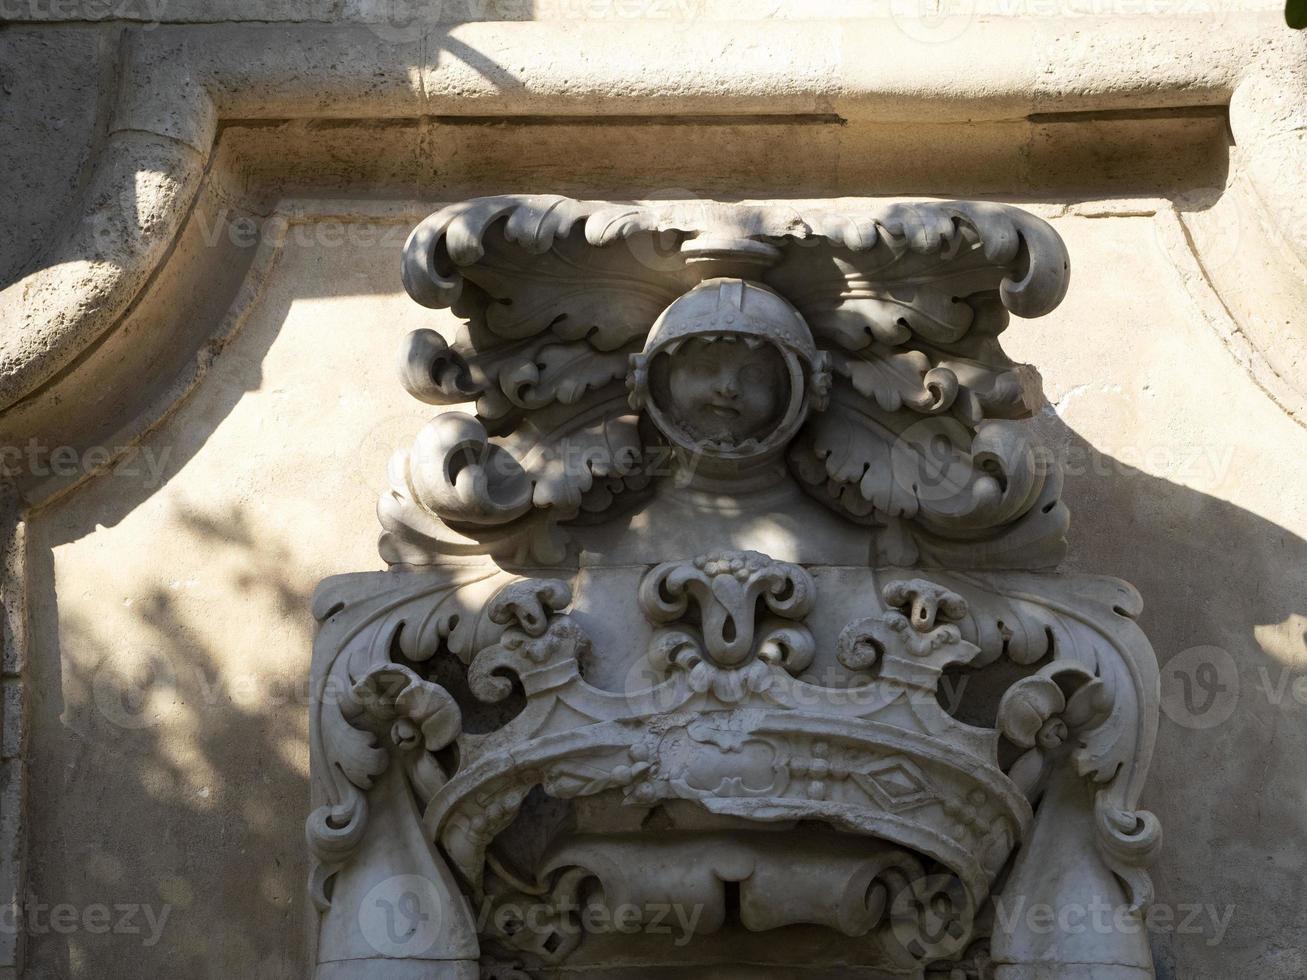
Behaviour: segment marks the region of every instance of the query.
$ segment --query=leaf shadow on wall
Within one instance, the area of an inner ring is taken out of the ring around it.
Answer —
[[[286,575],[287,549],[266,537],[254,538],[238,506],[216,518],[189,513],[186,526],[206,550],[240,556],[229,586],[250,612],[276,610],[287,644],[303,644],[304,677],[281,677],[259,670],[257,664],[222,649],[212,622],[203,623],[177,593],[160,587],[132,605],[134,649],[125,656],[121,642],[101,624],[66,616],[61,634],[54,622],[33,621],[33,717],[39,719],[31,741],[29,908],[39,910],[28,940],[28,977],[112,980],[164,974],[200,977],[299,978],[306,958],[303,821],[307,808],[307,668],[312,630],[307,595]],[[32,903],[76,908],[76,926],[59,929]],[[54,574],[48,553],[32,555],[34,588],[47,590]],[[242,610],[213,604],[203,616],[216,621],[241,618]],[[86,913],[99,905],[110,909],[107,930]],[[53,609],[54,592],[33,600],[38,608]]]
[[[151,640],[138,675],[123,678],[110,670],[121,643],[103,623],[65,618],[62,633],[51,615],[58,601],[50,550],[32,552],[33,617],[31,858],[34,898],[47,905],[135,904],[170,910],[156,945],[143,914],[136,933],[44,930],[29,939],[31,977],[134,978],[165,970],[200,977],[300,978],[309,958],[302,825],[309,806],[305,762],[308,708],[304,691],[312,632],[308,591],[291,580],[285,543],[253,531],[239,504],[214,514],[187,513],[186,526],[203,548],[239,554],[245,572],[230,584],[252,604],[275,610],[286,628],[284,642],[302,649],[301,674],[273,690],[232,675],[231,657],[173,593],[158,588],[130,613]],[[1196,931],[1157,931],[1152,936],[1160,978],[1203,977],[1205,969],[1266,966],[1266,936],[1302,933],[1307,859],[1283,845],[1307,834],[1298,761],[1307,750],[1307,731],[1291,681],[1306,659],[1302,626],[1307,616],[1307,541],[1235,504],[1147,473],[1099,452],[1051,413],[1036,422],[1069,471],[1065,496],[1072,513],[1070,570],[1116,575],[1135,583],[1146,600],[1141,623],[1163,663],[1163,702],[1184,695],[1165,665],[1198,647],[1225,649],[1235,665],[1237,701],[1230,716],[1209,727],[1185,726],[1164,713],[1145,806],[1157,812],[1169,837],[1155,872],[1159,903],[1235,910],[1214,952],[1211,920],[1195,920]],[[204,614],[219,622],[249,615],[244,607],[213,607]],[[171,476],[204,441],[198,438],[168,463]],[[1229,466],[1238,457],[1217,452],[1198,465]],[[115,501],[125,514],[149,496]]]

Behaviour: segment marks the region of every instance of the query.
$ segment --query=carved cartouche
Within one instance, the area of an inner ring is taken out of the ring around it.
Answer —
[[[454,204],[421,223],[405,248],[404,283],[416,301],[463,317],[459,331],[415,330],[403,348],[400,377],[415,398],[446,406],[395,456],[379,507],[388,572],[340,576],[319,587],[313,673],[313,896],[321,913],[317,980],[688,976],[748,963],[751,976],[1140,980],[1153,972],[1143,929],[1102,936],[1045,935],[995,915],[995,904],[1106,905],[1133,922],[1150,897],[1147,867],[1161,840],[1155,817],[1137,807],[1157,721],[1156,662],[1136,624],[1139,596],[1117,580],[1054,573],[1068,523],[1057,472],[1041,464],[1029,426],[1028,386],[997,344],[1009,313],[1036,317],[1054,308],[1067,287],[1066,251],[1050,227],[1017,209],[962,201],[896,205],[871,213],[742,206],[684,210],[508,196]],[[414,912],[409,933],[378,917],[388,909]],[[679,934],[661,928],[673,908],[685,913]]]

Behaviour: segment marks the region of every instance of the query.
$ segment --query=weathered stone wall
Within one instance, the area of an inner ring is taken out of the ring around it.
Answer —
[[[350,64],[236,71],[232,83],[264,88],[245,101],[207,80],[223,113],[215,149],[177,151],[201,161],[196,204],[158,206],[182,231],[133,246],[155,255],[117,317],[39,377],[7,390],[23,396],[0,423],[18,490],[27,499],[25,565],[7,576],[5,786],[0,809],[11,873],[26,852],[26,977],[302,976],[309,955],[302,822],[308,808],[306,675],[313,628],[307,597],[325,575],[377,568],[375,507],[388,456],[429,414],[393,383],[395,349],[407,330],[453,321],[415,306],[398,286],[399,250],[408,229],[441,201],[512,190],[623,198],[955,196],[1012,200],[1051,220],[1072,254],[1072,291],[1055,314],[1009,328],[1008,351],[1041,367],[1048,402],[1037,421],[1067,466],[1073,568],[1123,577],[1144,594],[1143,624],[1163,664],[1163,718],[1145,805],[1161,817],[1167,839],[1155,872],[1160,916],[1152,940],[1159,976],[1201,980],[1306,974],[1302,790],[1307,733],[1307,434],[1305,430],[1301,229],[1264,190],[1307,158],[1288,154],[1299,128],[1267,150],[1257,140],[1302,107],[1218,76],[1225,42],[1212,22],[1160,15],[1139,23],[1136,43],[1097,50],[1090,24],[1039,35],[1076,34],[1083,78],[1051,83],[1037,53],[985,61],[975,51],[1001,35],[977,14],[939,44],[897,36],[900,66],[962,52],[991,74],[952,85],[963,72],[942,68],[937,92],[910,68],[868,82],[859,115],[800,68],[838,56],[848,85],[870,32],[902,30],[889,20],[793,27],[787,66],[759,81],[746,54],[703,68],[717,28],[754,11],[739,4],[694,4],[696,20],[667,35],[685,40],[625,92],[624,52],[565,43],[578,25],[561,9],[443,12],[437,24],[352,3],[194,4],[99,15],[34,2],[0,33],[7,183],[0,274],[9,290],[72,261],[47,246],[101,206],[96,175],[117,161],[116,85],[143,86],[163,69],[147,59],[153,28],[131,40],[146,49],[147,75],[122,76],[122,22],[177,22],[158,31],[200,60],[224,41],[189,22],[286,21],[275,45],[292,61],[300,23],[363,22]],[[1301,66],[1303,48],[1258,13],[1212,13],[1242,57],[1270,50]],[[376,96],[405,55],[368,74],[372,46],[416,45],[433,73],[417,104]],[[560,22],[557,36],[506,39],[488,69],[473,44],[499,35],[452,34],[439,23],[539,17]],[[116,205],[151,222],[162,157],[142,155]],[[581,86],[608,86],[617,119],[576,119],[565,88],[573,66]],[[1189,29],[1212,41],[1211,59],[1182,82],[1166,37]],[[55,317],[68,295],[28,292],[19,325]],[[524,82],[517,108],[474,89],[499,71]],[[318,95],[318,73],[365,77],[353,95]],[[468,81],[438,88],[442,58],[466,65]],[[1041,84],[1022,110],[994,102]],[[913,121],[917,100],[955,108]],[[484,110],[454,111],[462,84]],[[209,127],[162,112],[160,128]],[[19,592],[28,606],[25,639],[15,609]]]

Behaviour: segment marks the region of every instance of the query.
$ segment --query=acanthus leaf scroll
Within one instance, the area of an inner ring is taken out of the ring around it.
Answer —
[[[770,208],[638,207],[542,197],[507,197],[476,200],[438,213],[414,230],[405,253],[405,282],[417,302],[462,313],[467,325],[452,345],[434,342],[425,329],[412,335],[402,364],[409,389],[428,402],[474,405],[490,446],[510,449],[524,469],[530,452],[540,469],[577,455],[575,434],[554,419],[590,419],[592,429],[620,423],[630,410],[619,395],[621,356],[638,352],[664,309],[699,282],[723,272],[746,272],[787,301],[806,323],[833,386],[828,409],[814,412],[791,447],[791,469],[814,498],[852,519],[885,528],[885,560],[973,567],[1051,567],[1063,556],[1066,519],[1057,473],[1023,429],[1006,424],[1032,411],[1031,379],[1002,353],[997,340],[1011,313],[1038,317],[1058,304],[1068,285],[1068,262],[1061,241],[1043,222],[1012,207],[961,202],[890,205],[879,211],[849,214]],[[382,501],[389,533],[408,540],[406,549],[385,548],[387,559],[416,565],[467,552],[466,537],[486,539],[486,553],[505,554],[505,538],[541,560],[557,560],[568,541],[563,525],[580,515],[577,494],[538,493],[528,515],[501,510],[499,519],[468,530],[462,512],[404,486],[402,462],[391,501]],[[607,438],[597,466],[568,465],[582,477],[589,468],[604,487],[603,501],[645,482],[635,470],[660,440],[657,432],[629,430],[626,440]],[[499,480],[486,481],[487,507],[519,477],[507,464]],[[453,534],[433,534],[424,526],[445,516]],[[525,426],[534,432],[527,447],[515,435]]]

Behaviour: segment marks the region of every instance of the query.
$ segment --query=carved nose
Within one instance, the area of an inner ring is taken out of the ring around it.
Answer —
[[[735,398],[739,392],[734,378],[729,376],[718,378],[715,388],[715,393],[722,397],[731,398]]]

